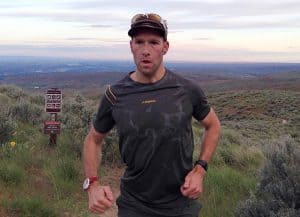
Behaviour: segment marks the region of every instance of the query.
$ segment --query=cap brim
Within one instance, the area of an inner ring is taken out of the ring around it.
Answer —
[[[150,22],[142,22],[131,26],[131,29],[128,31],[128,35],[132,37],[133,37],[139,32],[145,30],[152,31],[157,33],[163,37],[164,39],[165,37],[165,30],[159,24]]]

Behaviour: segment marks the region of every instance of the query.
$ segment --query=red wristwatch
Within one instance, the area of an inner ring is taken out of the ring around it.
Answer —
[[[93,183],[98,180],[98,177],[89,177],[85,179],[83,183],[83,190],[86,190],[84,191],[88,190],[88,189],[92,183]]]

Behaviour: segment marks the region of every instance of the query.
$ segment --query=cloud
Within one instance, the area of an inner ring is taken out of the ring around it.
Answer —
[[[67,38],[64,40],[77,41],[81,41],[92,40],[96,40],[96,38],[81,38],[77,37],[79,38],[75,37],[73,38]]]
[[[288,46],[287,49],[291,50],[295,50],[296,52],[296,50],[300,51],[300,47],[292,46]]]
[[[98,44],[96,43],[101,42],[113,44],[118,44],[122,43],[127,44],[129,43],[129,40],[125,40],[117,38],[88,38],[90,37],[84,38],[77,37],[74,37],[70,38],[66,38],[63,40],[72,41],[90,41],[94,43],[92,44]]]
[[[20,2],[10,1],[1,1],[0,4],[0,9],[2,8],[6,9],[8,8],[12,8],[23,7],[30,6],[30,3],[22,2],[18,1]]]
[[[88,27],[98,28],[102,28],[115,27],[113,25],[109,25],[97,24],[93,24],[95,25],[89,25]]]
[[[261,29],[268,28],[293,28],[300,27],[300,16],[298,17],[283,17],[279,18],[269,17],[258,17],[254,19],[252,18],[246,17],[238,19],[226,18],[228,19],[212,19],[204,21],[190,21],[186,22],[182,21],[178,21],[169,28],[184,29],[242,29],[263,28]]]
[[[214,40],[212,38],[208,37],[197,37],[199,38],[195,38],[193,39],[197,41],[201,41]]]
[[[76,45],[78,46],[71,45],[73,46],[59,45],[38,45],[40,46],[32,45],[21,45],[23,44],[15,45],[0,45],[0,56],[23,56],[25,52],[27,56],[52,57],[60,57],[75,58],[88,59],[92,59],[113,60],[111,59],[120,60],[127,60],[131,59],[130,48],[129,50],[129,45],[121,44],[116,43],[116,44],[107,45],[89,46],[84,46]]]
[[[180,48],[180,52],[175,49],[171,50],[167,55],[167,60],[176,60],[196,62],[199,61],[210,61],[217,62],[215,61],[228,62],[239,62],[243,61],[248,62],[292,62],[296,63],[300,62],[300,51],[255,51],[248,49],[235,49],[216,47],[212,47],[203,45],[196,48],[192,45],[188,46],[183,47],[185,48]]]
[[[259,0],[245,1],[236,0],[228,1],[185,1],[167,0],[161,5],[161,1],[155,0],[151,2],[155,9],[159,13],[163,15],[168,21],[171,30],[176,31],[192,28],[221,29],[269,28],[280,28],[299,27],[300,19],[299,10],[300,12],[300,1],[292,0],[288,1],[278,0],[269,1],[271,0],[257,1]],[[138,9],[135,1],[110,1],[106,0],[90,1],[55,1],[51,4],[46,4],[31,2],[31,7],[24,3],[20,5],[7,3],[2,5],[11,6],[1,12],[0,17],[14,17],[48,19],[56,21],[85,23],[88,26],[95,28],[111,28],[120,29],[128,26],[130,17],[136,13],[141,12],[151,12],[152,7],[148,3],[143,1],[139,2]]]
[[[163,5],[160,0],[155,0],[150,3],[155,6],[156,10],[154,11],[163,12],[167,7],[169,13],[174,15],[179,14],[183,14],[193,16],[230,16],[234,15],[243,16],[258,15],[281,14],[298,14],[300,9],[300,2],[296,0],[285,1],[283,0],[268,0],[260,1],[262,0],[243,1],[239,0],[223,1],[193,1],[189,0],[185,1],[181,0],[166,0]],[[82,9],[126,9],[132,9],[128,11],[134,11],[138,4],[134,1],[111,1],[103,0],[83,1],[70,2],[63,4],[65,8]],[[147,12],[151,12],[151,7],[147,1],[139,1],[138,6],[140,13]]]
[[[243,0],[164,0],[162,4],[161,0],[154,0],[150,3],[145,1],[138,2],[126,0],[122,1],[96,0],[51,0],[46,1],[26,0],[13,1],[9,0],[2,0],[0,3],[1,43],[17,43],[16,47],[7,48],[0,46],[0,50],[5,48],[5,52],[20,54],[25,52],[46,55],[64,55],[69,56],[81,54],[88,57],[94,56],[106,58],[111,57],[129,58],[130,54],[128,50],[127,31],[130,24],[130,19],[134,14],[144,12],[155,12],[160,14],[168,21],[169,27],[170,39],[174,38],[176,42],[171,48],[170,57],[180,59],[188,58],[205,59],[205,51],[203,55],[201,50],[197,50],[195,44],[188,50],[181,50],[175,46],[186,40],[194,39],[192,43],[205,44],[211,44],[210,39],[217,46],[229,47],[233,40],[239,41],[238,37],[246,36],[252,44],[247,47],[259,47],[259,50],[270,50],[270,46],[274,48],[280,45],[281,49],[286,48],[287,53],[282,52],[283,58],[288,56],[294,60],[300,57],[296,51],[299,44],[300,10],[300,0],[253,0],[249,1]],[[230,58],[250,57],[257,56],[270,58],[271,53],[257,53],[249,51],[238,51],[222,49],[216,50],[210,47],[206,49],[208,57],[212,59],[215,57],[229,59],[230,51],[234,55]],[[24,31],[21,35],[12,34],[18,31]],[[29,47],[22,47],[21,42],[27,43]],[[269,40],[266,45],[261,41],[264,39]],[[258,33],[262,35],[263,39],[259,38]],[[273,54],[277,57],[281,56],[277,53]],[[171,50],[177,51],[174,55]],[[241,43],[240,47],[246,46]]]
[[[99,22],[100,19],[102,23],[108,22],[112,22],[120,20],[119,16],[117,15],[112,15],[112,14],[108,12],[86,11],[76,11],[56,9],[55,10],[51,9],[38,9],[40,10],[32,9],[9,9],[0,13],[0,16],[4,17],[23,18],[39,18],[39,19],[43,18],[55,20],[57,21],[74,22],[90,23]],[[102,25],[107,27],[108,26],[104,24],[100,24]],[[106,18],[102,18],[105,17],[110,17],[110,19]]]

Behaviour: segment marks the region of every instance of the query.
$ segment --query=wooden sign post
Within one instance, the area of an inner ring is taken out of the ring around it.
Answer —
[[[57,119],[57,112],[61,112],[62,106],[62,91],[57,88],[52,88],[47,90],[45,97],[45,111],[50,114],[50,121],[45,121],[44,124],[44,132],[45,134],[49,134],[49,145],[51,146],[56,145],[57,135],[60,134],[60,123]]]

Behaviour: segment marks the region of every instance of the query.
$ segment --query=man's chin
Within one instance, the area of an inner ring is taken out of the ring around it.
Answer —
[[[150,76],[154,74],[153,69],[149,67],[140,67],[139,71],[145,76]]]

